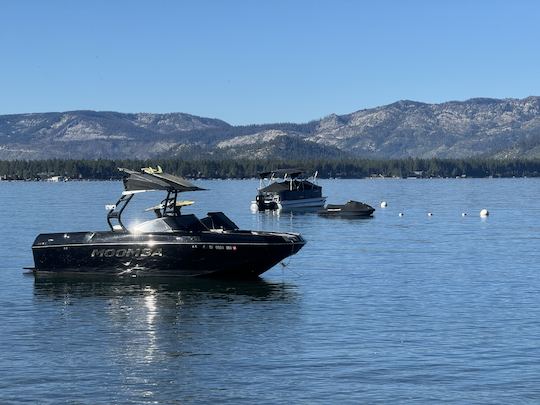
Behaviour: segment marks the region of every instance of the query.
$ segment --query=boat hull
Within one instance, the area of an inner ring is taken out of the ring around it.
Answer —
[[[255,201],[251,204],[258,206],[258,209],[262,211],[267,210],[275,210],[279,209],[286,210],[302,208],[319,208],[324,206],[327,197],[317,197],[315,198],[311,198],[288,200],[274,199],[276,200],[265,200]]]
[[[283,200],[278,203],[278,208],[283,209],[308,208],[312,208],[321,207],[325,205],[326,197],[316,197],[318,198],[313,198],[293,200]]]
[[[317,212],[319,216],[328,217],[334,217],[357,218],[371,218],[373,215],[373,211],[368,210],[364,211],[358,211],[354,212],[346,211],[330,211],[324,210],[324,211]]]
[[[173,276],[246,278],[259,276],[287,257],[298,252],[305,243],[301,236],[294,234],[240,231],[232,233],[222,233],[206,232],[199,235],[155,234],[134,235],[127,233],[120,234],[111,232],[89,233],[43,234],[38,236],[32,247],[35,265],[35,272],[48,273],[98,274],[124,276]]]
[[[330,204],[323,209],[318,212],[319,216],[332,217],[360,218],[367,218],[372,216],[375,211],[375,209],[369,205],[358,201],[351,200],[345,204],[341,205]]]

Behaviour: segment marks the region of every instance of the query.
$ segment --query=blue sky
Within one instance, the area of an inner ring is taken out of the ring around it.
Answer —
[[[276,122],[304,122],[333,113],[341,114],[405,99],[427,102],[438,102],[476,97],[519,98],[540,94],[540,2],[534,1],[315,1],[53,1],[6,0],[0,3],[0,114],[88,109],[128,112],[182,112],[223,119],[233,124]]]

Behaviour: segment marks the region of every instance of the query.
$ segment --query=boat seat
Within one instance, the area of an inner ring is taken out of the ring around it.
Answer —
[[[208,216],[202,219],[201,221],[208,229],[213,230],[219,230],[217,229],[226,230],[239,230],[238,226],[231,220],[222,212],[208,212]]]
[[[174,231],[179,230],[183,231],[196,232],[200,232],[209,229],[193,214],[179,215],[181,216],[168,217],[164,218],[168,223]]]

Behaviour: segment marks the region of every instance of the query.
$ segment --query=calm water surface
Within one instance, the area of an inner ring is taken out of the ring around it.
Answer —
[[[242,228],[301,232],[309,243],[284,266],[278,265],[256,282],[157,280],[39,279],[23,274],[22,268],[33,264],[30,246],[39,232],[106,229],[104,204],[114,203],[122,187],[119,182],[25,183],[0,182],[0,377],[0,403],[232,403],[418,403],[435,402],[464,403],[540,403],[540,183],[538,179],[466,180],[321,180],[330,204],[357,198],[377,207],[373,220],[324,219],[312,214],[252,214],[249,209],[258,181],[199,181],[208,191],[185,195],[198,201],[190,210],[203,216],[207,211],[223,210]],[[128,223],[139,221],[142,210],[161,196],[147,194],[131,207]],[[492,216],[483,220],[477,215],[482,208],[488,208]],[[386,209],[378,208],[381,200],[389,201]]]

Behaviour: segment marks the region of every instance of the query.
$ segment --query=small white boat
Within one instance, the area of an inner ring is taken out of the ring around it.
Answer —
[[[268,210],[308,208],[316,208],[323,207],[327,198],[322,195],[322,187],[316,184],[316,172],[311,181],[302,177],[303,171],[296,169],[281,169],[268,172],[260,173],[260,184],[256,198],[252,203],[253,208],[260,211]]]

